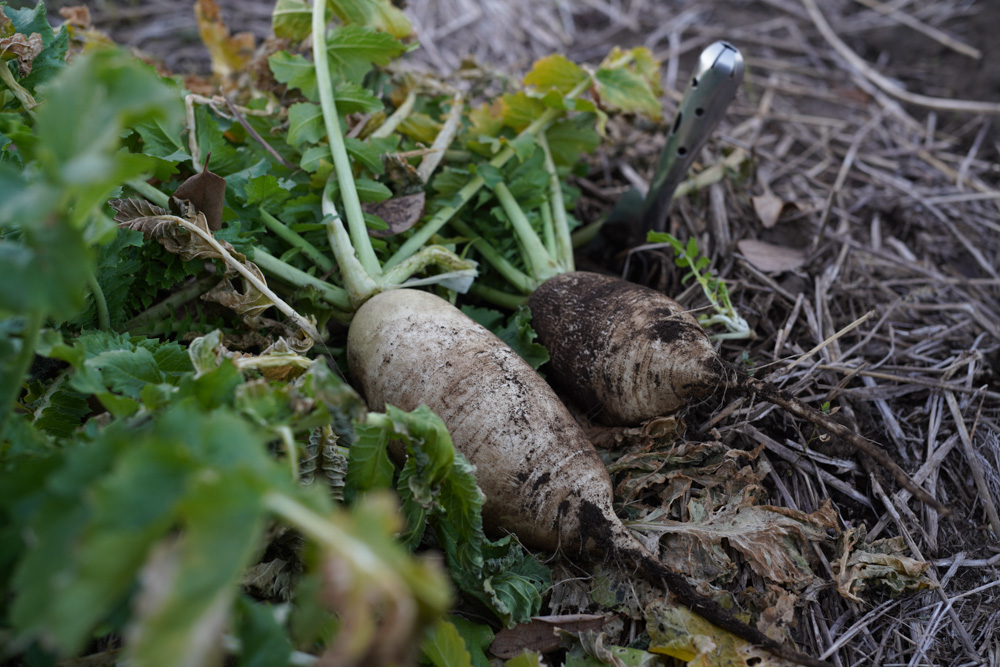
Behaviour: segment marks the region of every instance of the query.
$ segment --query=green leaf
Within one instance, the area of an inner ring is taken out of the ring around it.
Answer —
[[[288,636],[275,616],[275,610],[268,604],[255,602],[245,595],[239,598],[237,605],[240,616],[238,628],[242,649],[237,663],[238,667],[272,667],[282,665],[287,665],[292,652],[292,646]]]
[[[519,132],[536,120],[545,110],[545,105],[541,100],[529,96],[523,92],[501,95],[502,115],[504,124]]]
[[[83,418],[92,412],[86,395],[61,384],[56,391],[46,397],[43,403],[35,408],[37,415],[33,425],[38,429],[56,438],[68,438],[81,425]]]
[[[286,140],[289,145],[296,147],[303,143],[317,144],[321,138],[326,137],[326,132],[322,112],[320,105],[306,102],[294,104],[288,110],[289,127]]]
[[[377,203],[387,200],[393,196],[392,191],[386,186],[379,182],[368,179],[357,179],[355,183],[360,201]]]
[[[520,547],[508,536],[484,546],[483,554],[485,560],[482,585],[484,594],[478,597],[489,605],[509,628],[519,622],[525,622],[540,611],[543,592],[551,585],[551,575],[548,569]]]
[[[346,500],[351,501],[361,493],[374,489],[391,488],[394,469],[388,455],[389,434],[383,429],[359,423],[355,428],[356,440],[350,447],[344,492]]]
[[[87,291],[87,282],[91,274],[91,256],[87,250],[86,241],[81,231],[64,224],[50,224],[32,229],[27,237],[20,241],[0,239],[0,273],[4,278],[0,283],[0,310],[16,313],[26,313],[35,309],[41,309],[59,319],[67,319],[81,310]],[[11,183],[14,179],[7,180],[0,165],[0,220],[5,217],[4,195],[5,183]],[[56,193],[46,193],[42,189],[26,187],[20,192],[31,196],[58,198]],[[5,201],[12,202],[16,195]]]
[[[313,173],[320,169],[323,164],[332,164],[331,152],[329,146],[325,145],[312,146],[305,150],[302,154],[299,165],[306,172]]]
[[[426,660],[436,667],[472,667],[472,658],[461,635],[455,626],[448,620],[442,619],[432,628],[431,632],[421,645],[421,650]]]
[[[279,51],[268,58],[270,68],[276,80],[292,89],[298,88],[307,99],[313,101],[318,101],[318,91],[316,73],[313,63],[301,55],[293,55],[286,51]]]
[[[459,616],[451,615],[448,619],[455,627],[465,642],[465,647],[469,651],[473,667],[490,667],[490,661],[487,652],[495,637],[494,633],[489,626],[475,623]]]
[[[381,158],[382,153],[377,147],[353,137],[345,137],[345,144],[348,154],[356,162],[360,164],[376,175],[381,174],[385,171]]]
[[[96,277],[105,298],[112,328],[119,328],[135,314],[129,307],[132,295],[132,287],[143,267],[138,250],[144,244],[141,232],[119,229],[111,242],[100,247],[97,260]],[[81,316],[73,320],[73,324],[85,329],[98,326],[97,310],[91,298],[91,304]]]
[[[530,311],[525,307],[519,308],[507,321],[504,326],[502,314],[494,310],[469,306],[463,306],[462,311],[483,326],[492,331],[503,341],[536,369],[549,360],[548,352],[540,343],[536,343],[537,334],[531,326],[531,320]]]
[[[406,47],[391,35],[385,32],[377,32],[374,28],[351,23],[333,30],[327,39],[327,52],[331,74],[336,80],[352,82],[360,84],[373,65],[384,66],[404,52]]]
[[[555,164],[561,167],[571,167],[578,164],[582,155],[591,153],[600,145],[600,136],[594,128],[593,117],[587,114],[582,114],[555,122],[544,132]]]
[[[458,456],[446,427],[441,419],[426,405],[422,405],[410,412],[405,412],[389,404],[386,408],[386,413],[392,424],[392,436],[404,441],[411,456],[416,459],[421,469],[421,473],[427,485],[432,487],[442,483],[451,471],[454,463]]]
[[[311,34],[311,8],[302,0],[278,0],[272,13],[272,26],[275,36],[282,39],[288,39],[294,42],[302,41]]]
[[[486,162],[477,164],[473,166],[476,174],[482,177],[487,187],[493,189],[504,180],[503,174],[499,169]]]
[[[147,119],[133,125],[133,129],[139,134],[142,140],[142,150],[143,154],[162,159],[174,163],[182,162],[191,159],[188,149],[181,136],[185,126],[179,117],[167,120],[159,118]]]
[[[201,475],[179,506],[179,517],[185,527],[179,538],[170,538],[154,554],[146,566],[143,575],[144,589],[139,592],[139,612],[134,616],[128,652],[131,663],[140,666],[203,664],[214,651],[216,643],[226,629],[229,608],[236,591],[236,581],[257,550],[263,527],[261,488],[250,479],[237,474],[223,477]]]
[[[278,212],[282,206],[291,196],[291,192],[280,182],[278,178],[270,174],[265,174],[260,176],[253,177],[248,180],[245,187],[246,202],[247,206],[258,206],[271,213]]]
[[[544,663],[542,662],[540,654],[536,652],[528,650],[526,650],[516,657],[508,660],[504,662],[504,667],[542,667]]]
[[[587,73],[563,55],[554,54],[543,58],[535,62],[531,70],[524,78],[524,85],[534,87],[541,91],[553,89],[563,94],[568,93],[580,83],[588,78]]]
[[[341,81],[335,86],[334,94],[337,110],[340,115],[356,113],[370,113],[383,110],[384,106],[381,100],[370,90],[352,81]]]

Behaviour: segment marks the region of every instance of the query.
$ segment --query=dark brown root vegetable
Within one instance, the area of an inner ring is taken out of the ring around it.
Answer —
[[[530,298],[533,325],[541,342],[551,354],[547,376],[583,409],[606,424],[631,425],[674,411],[693,399],[726,390],[757,396],[819,426],[875,459],[909,492],[944,515],[950,512],[935,498],[916,484],[881,448],[770,383],[751,377],[720,358],[703,329],[677,302],[652,289],[612,277],[586,272],[571,272],[556,276],[543,283]]]
[[[425,403],[444,420],[457,448],[477,467],[476,479],[486,496],[483,521],[493,533],[513,532],[526,544],[540,549],[592,555],[619,562],[658,584],[663,584],[682,602],[713,623],[784,658],[808,665],[827,665],[780,644],[738,620],[714,602],[698,594],[683,577],[671,571],[641,545],[613,513],[611,481],[603,463],[577,423],[542,378],[502,341],[444,300],[424,292],[401,290],[379,294],[359,309],[350,327],[347,353],[350,370],[372,410],[382,410],[387,403],[409,411]]]

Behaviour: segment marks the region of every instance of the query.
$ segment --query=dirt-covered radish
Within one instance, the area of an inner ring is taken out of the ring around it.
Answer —
[[[533,326],[551,358],[547,376],[583,409],[605,423],[631,425],[674,411],[695,398],[725,390],[759,396],[851,443],[890,471],[898,483],[924,502],[947,514],[947,508],[920,487],[880,448],[826,415],[767,382],[754,378],[721,359],[701,326],[672,299],[652,289],[612,277],[586,272],[567,272],[541,283],[529,299]]]
[[[665,568],[623,525],[612,509],[612,486],[605,466],[579,426],[547,384],[507,345],[446,301],[426,292],[399,290],[378,294],[359,309],[349,330],[347,357],[351,372],[372,410],[381,410],[387,403],[409,411],[425,403],[442,418],[459,450],[477,467],[476,479],[487,498],[483,509],[484,521],[492,532],[512,532],[531,547],[609,558],[657,583],[663,583],[678,599],[715,624],[788,659],[805,664],[825,664],[787,648],[741,622],[712,601],[696,593],[683,577]]]

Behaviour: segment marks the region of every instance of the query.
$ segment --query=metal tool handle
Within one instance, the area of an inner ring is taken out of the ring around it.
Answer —
[[[710,45],[703,51],[677,111],[668,140],[659,158],[656,170],[643,205],[641,225],[642,242],[649,230],[664,231],[671,201],[675,190],[686,175],[692,163],[719,122],[741,86],[745,69],[743,58],[738,49],[726,42],[720,41]]]

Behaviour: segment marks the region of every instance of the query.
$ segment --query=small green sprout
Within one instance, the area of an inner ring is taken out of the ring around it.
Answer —
[[[725,281],[713,275],[707,268],[711,259],[700,255],[697,240],[691,236],[686,245],[669,233],[649,232],[647,242],[667,244],[675,251],[675,265],[689,270],[681,279],[686,282],[693,277],[702,288],[704,293],[711,303],[715,313],[711,315],[702,315],[698,317],[699,323],[706,328],[719,324],[725,326],[726,332],[711,334],[713,340],[738,339],[753,339],[755,335],[746,320],[738,314],[732,304],[727,286]]]

